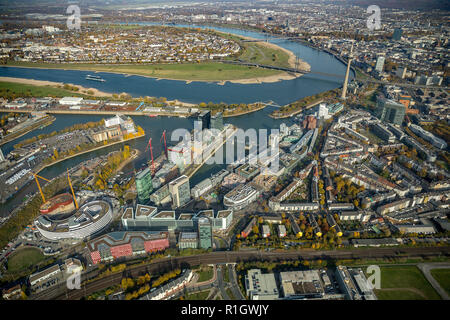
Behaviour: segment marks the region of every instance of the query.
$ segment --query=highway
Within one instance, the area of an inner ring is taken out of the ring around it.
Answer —
[[[50,289],[39,294],[30,297],[30,299],[44,300],[51,299],[64,299],[77,300],[82,298],[95,292],[120,283],[122,277],[127,276],[135,277],[148,272],[149,274],[162,273],[178,268],[190,268],[197,265],[208,264],[238,263],[245,261],[261,261],[268,260],[272,261],[293,260],[327,260],[358,259],[362,258],[367,259],[403,257],[450,256],[450,246],[446,247],[393,248],[377,248],[346,250],[318,251],[311,249],[306,249],[294,251],[268,252],[258,251],[254,250],[250,251],[236,251],[214,252],[205,254],[181,257],[174,257],[166,258],[146,264],[141,264],[130,267],[122,273],[112,275],[82,285],[80,290],[68,290],[65,283],[61,283]],[[98,273],[96,269],[82,275],[82,282],[87,279],[96,277]]]

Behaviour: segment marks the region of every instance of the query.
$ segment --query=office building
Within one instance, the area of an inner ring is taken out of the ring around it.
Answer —
[[[143,255],[156,252],[162,251],[169,248],[169,234],[166,232],[113,232],[101,236],[87,243],[87,247],[93,264],[97,264],[101,262],[110,262],[120,258],[124,258]]]
[[[202,111],[199,115],[197,119],[197,121],[201,122],[202,126],[202,129],[210,129],[211,127],[211,112],[208,110],[204,111]]]
[[[375,69],[377,71],[380,73],[383,72],[385,61],[385,57],[383,56],[379,56],[377,59]]]
[[[373,131],[376,136],[384,140],[389,143],[393,143],[395,140],[395,136],[383,125],[379,123],[372,123],[370,126],[371,131]]]
[[[273,273],[266,274],[262,274],[260,269],[251,269],[250,271],[249,269],[245,278],[246,293],[250,300],[275,300],[279,298],[279,293],[276,282],[275,277]]]
[[[421,127],[417,125],[413,124],[410,124],[409,127],[412,132],[430,143],[434,146],[440,149],[446,149],[447,147],[447,143],[442,139],[437,137],[430,132],[425,130]]]
[[[222,131],[224,128],[223,120],[223,116],[222,112],[218,112],[220,113],[217,113],[213,116],[211,118],[211,129],[216,129],[220,131]]]
[[[212,228],[210,219],[206,217],[200,217],[198,221],[199,246],[199,247],[203,249],[207,249],[212,248]]]
[[[396,76],[399,77],[400,79],[404,79],[406,75],[407,69],[406,67],[399,67],[398,69],[397,67]]]
[[[398,28],[396,28],[393,33],[392,40],[398,41],[401,40],[402,34],[402,29]]]
[[[285,299],[294,299],[317,298],[322,298],[324,294],[324,289],[320,277],[318,270],[306,270],[304,271],[300,271],[280,272],[280,276],[281,288]]]
[[[150,200],[150,196],[153,190],[151,172],[149,167],[142,171],[137,174],[135,179],[136,181],[136,187],[138,195],[138,199],[140,203],[145,203],[149,201]]]
[[[122,215],[122,224],[126,230],[141,230],[166,231],[171,230],[183,232],[197,232],[198,230],[197,223],[200,217],[205,216],[209,217],[211,221],[213,230],[225,230],[229,228],[233,219],[233,212],[230,210],[220,210],[214,215],[214,210],[207,210],[196,213],[187,213],[175,214],[175,211],[162,211],[158,212],[156,207],[152,207],[144,205],[137,205],[135,210],[131,207],[127,208]]]
[[[159,206],[170,202],[171,200],[171,196],[170,194],[168,185],[167,184],[165,185],[153,193],[150,197],[150,201],[156,205]]]
[[[176,208],[180,207],[184,205],[190,201],[190,191],[189,178],[184,175],[174,180],[169,183],[169,191],[172,197],[172,199],[173,207]]]
[[[335,275],[338,283],[345,296],[346,299],[351,300],[377,300],[371,285],[366,278],[362,269],[356,269],[348,268],[344,266],[337,266]]]
[[[198,238],[198,233],[194,232],[180,232],[179,237],[178,244],[178,248],[181,249],[185,249],[189,248],[196,249],[198,248],[199,239]]]
[[[377,102],[376,115],[381,121],[386,122],[392,123],[397,125],[401,125],[405,117],[406,109],[404,105],[396,102],[392,100],[382,98],[378,98]]]

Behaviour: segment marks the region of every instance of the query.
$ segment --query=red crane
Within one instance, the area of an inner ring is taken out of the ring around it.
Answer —
[[[164,140],[164,144],[166,159],[168,159],[168,152],[166,142],[166,130],[164,130],[162,134],[162,136],[160,142],[161,142],[163,138]]]
[[[152,163],[152,173],[153,175],[155,170],[154,167],[154,161],[152,147],[152,137],[151,139],[150,137],[149,142],[145,151],[146,153],[149,148],[150,148],[151,157]]]

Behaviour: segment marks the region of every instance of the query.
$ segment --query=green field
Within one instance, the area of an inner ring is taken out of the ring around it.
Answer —
[[[28,268],[37,264],[46,259],[42,252],[38,249],[34,248],[26,248],[22,249],[19,249],[14,253],[11,256],[8,261],[8,272],[15,272],[22,271]]]
[[[0,97],[11,98],[15,95],[17,97],[24,97],[28,96],[31,97],[49,97],[47,96],[55,97],[76,96],[85,98],[90,96],[75,92],[70,90],[66,90],[61,88],[55,88],[48,86],[39,86],[8,82],[0,82]]]
[[[433,269],[432,271],[431,269],[431,274],[436,280],[443,289],[450,295],[450,269]]]
[[[381,289],[375,290],[375,293],[380,300],[414,300],[418,299],[423,300],[438,300],[441,298],[428,282],[419,269],[415,266],[381,266]]]
[[[199,276],[198,282],[202,282],[207,281],[213,278],[213,268],[211,267],[206,267],[196,272],[200,275]]]
[[[16,66],[55,69],[86,70],[104,72],[110,72],[137,75],[146,76],[156,78],[180,80],[199,81],[218,81],[246,79],[270,76],[280,74],[280,71],[220,63],[221,62],[210,62],[196,63],[176,64],[126,65],[80,64],[27,63],[22,62],[18,63],[12,62],[7,66]]]
[[[255,42],[240,42],[242,53],[239,59],[245,61],[253,63],[257,63],[265,65],[269,65],[281,67],[290,67],[289,62],[289,55],[282,50],[267,47],[259,43]],[[240,38],[232,35],[227,34],[225,36],[239,43]]]
[[[185,296],[185,300],[206,300],[210,292],[208,289],[207,291],[203,291],[196,293],[188,294]]]

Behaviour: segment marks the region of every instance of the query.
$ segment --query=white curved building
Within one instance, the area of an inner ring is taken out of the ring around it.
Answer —
[[[245,207],[256,200],[259,194],[259,193],[256,189],[249,185],[242,184],[235,188],[224,196],[223,203],[228,209],[232,209],[239,210]]]
[[[60,220],[52,220],[47,216],[40,216],[35,222],[36,227],[42,236],[50,240],[73,239],[84,239],[102,230],[112,222],[113,218],[113,211],[110,203],[104,200],[96,200],[85,204],[73,215],[66,219]]]

